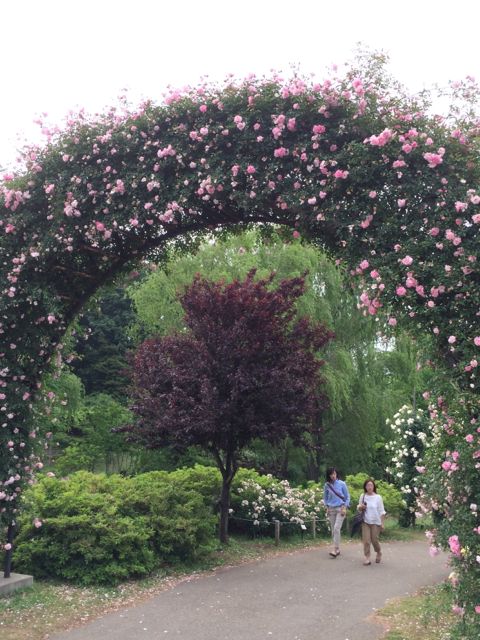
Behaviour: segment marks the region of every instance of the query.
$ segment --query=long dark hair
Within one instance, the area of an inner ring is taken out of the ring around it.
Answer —
[[[326,482],[331,482],[331,478],[330,477],[333,472],[337,473],[337,479],[338,477],[338,472],[336,468],[334,467],[328,467],[326,471]]]

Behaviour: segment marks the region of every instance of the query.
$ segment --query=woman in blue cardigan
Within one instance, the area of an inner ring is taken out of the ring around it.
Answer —
[[[326,482],[324,486],[324,493],[323,498],[326,509],[332,535],[333,549],[329,554],[332,558],[336,558],[340,553],[340,533],[343,522],[346,516],[346,512],[350,504],[350,497],[346,483],[337,478],[337,471],[335,467],[329,467],[326,472]]]

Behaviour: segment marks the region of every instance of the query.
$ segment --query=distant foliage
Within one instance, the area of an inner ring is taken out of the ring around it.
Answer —
[[[122,434],[117,433],[113,430],[131,420],[131,413],[118,399],[103,393],[86,396],[76,413],[73,427],[63,440],[66,447],[55,459],[54,470],[60,475],[66,475],[75,471],[83,469],[91,471],[104,471],[108,473],[130,472],[134,466],[138,452],[126,443]]]
[[[120,401],[125,400],[125,388],[128,384],[128,376],[126,372],[128,366],[126,354],[134,345],[128,333],[129,325],[134,322],[135,316],[130,299],[126,294],[124,288],[118,287],[99,292],[99,300],[91,302],[87,310],[78,322],[80,335],[74,347],[77,356],[72,362],[72,369],[81,378],[87,394],[97,394],[102,393],[111,395]]]
[[[226,283],[244,277],[255,266],[258,277],[267,277],[274,270],[278,279],[300,276],[305,273],[305,294],[295,302],[298,313],[325,324],[336,336],[323,351],[325,363],[322,372],[325,382],[323,390],[330,403],[310,433],[304,435],[300,447],[287,438],[278,447],[256,440],[242,455],[242,463],[294,482],[318,479],[323,468],[331,463],[352,473],[374,467],[383,474],[385,464],[374,451],[374,444],[385,439],[385,420],[402,404],[410,400],[416,388],[424,388],[416,378],[424,374],[426,368],[416,371],[418,359],[412,340],[400,335],[391,343],[392,351],[381,351],[377,348],[379,323],[371,316],[358,309],[358,299],[338,265],[321,249],[293,238],[285,242],[285,231],[280,228],[253,229],[201,244],[197,253],[177,256],[174,262],[155,269],[146,277],[132,282],[128,289],[134,303],[137,317],[132,329],[133,336],[167,335],[184,326],[183,314],[178,294],[200,273],[212,280],[224,279]]]

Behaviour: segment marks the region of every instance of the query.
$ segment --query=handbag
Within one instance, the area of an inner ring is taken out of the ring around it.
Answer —
[[[358,531],[360,531],[362,523],[363,523],[364,519],[365,510],[356,513],[353,519],[351,529],[351,534],[352,538]],[[365,495],[363,495],[363,504],[365,504]]]

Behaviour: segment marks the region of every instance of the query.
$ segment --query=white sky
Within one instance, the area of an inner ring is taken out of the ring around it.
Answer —
[[[294,63],[303,72],[326,76],[326,69],[333,63],[341,64],[351,58],[357,42],[390,54],[392,73],[411,90],[462,78],[468,74],[480,78],[480,49],[478,37],[480,26],[480,4],[475,0],[456,0],[453,4],[434,0],[235,0],[7,0],[0,5],[0,169],[14,164],[18,137],[33,141],[36,131],[31,122],[39,113],[48,112],[50,122],[59,123],[69,109],[84,106],[90,112],[114,103],[125,87],[134,103],[145,97],[159,100],[166,85],[196,84],[204,74],[213,79],[223,79],[230,71],[241,77],[251,72],[261,75],[273,68],[287,73]]]

